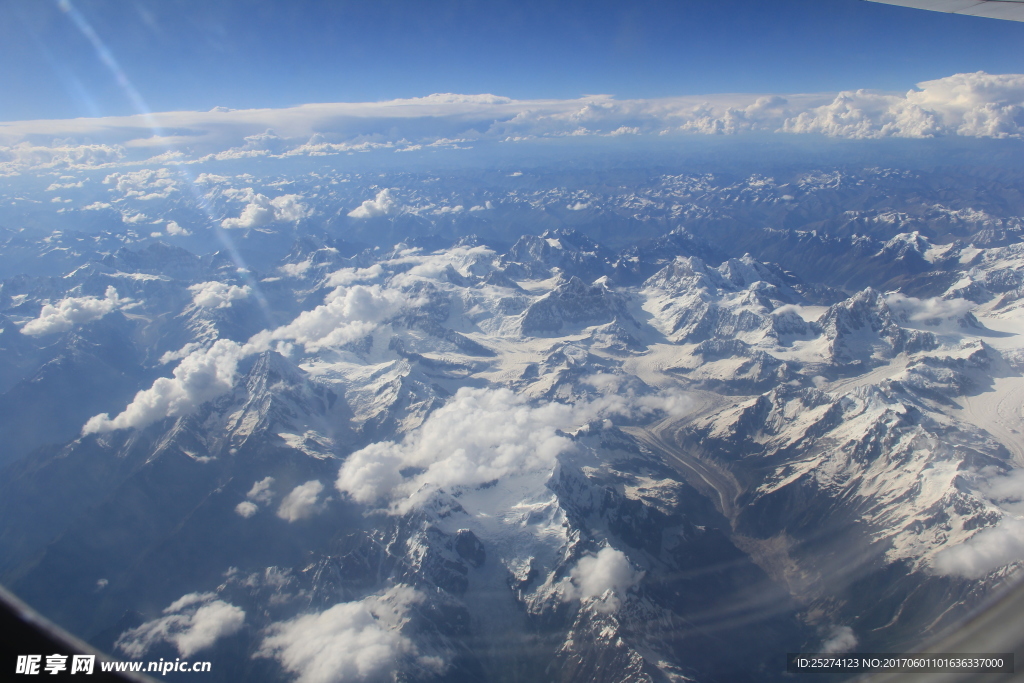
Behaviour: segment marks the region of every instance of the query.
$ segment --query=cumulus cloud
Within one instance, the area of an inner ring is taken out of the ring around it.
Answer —
[[[277,512],[278,517],[289,522],[293,522],[310,517],[319,512],[323,508],[318,503],[318,498],[324,487],[322,483],[316,480],[312,480],[294,488],[283,500]]]
[[[296,194],[288,194],[271,199],[262,194],[252,192],[251,188],[247,188],[243,196],[248,199],[248,203],[243,209],[239,217],[223,219],[221,226],[226,229],[244,229],[260,227],[275,222],[294,222],[310,215],[311,211],[302,201],[302,195]]]
[[[271,488],[275,481],[273,477],[268,476],[261,480],[254,483],[246,497],[251,500],[261,503],[265,503],[272,499],[273,495]]]
[[[113,418],[105,413],[92,417],[83,428],[83,435],[126,428],[142,428],[164,418],[190,414],[203,404],[230,391],[237,377],[238,363],[247,356],[273,348],[274,342],[301,344],[307,352],[314,352],[326,347],[339,346],[361,338],[375,330],[380,324],[410,306],[419,304],[419,299],[410,299],[400,291],[373,286],[358,285],[348,288],[338,287],[326,296],[324,304],[301,314],[284,326],[258,333],[243,345],[223,338],[207,348],[184,347],[180,351],[165,353],[161,360],[171,361],[183,355],[171,378],[158,378],[150,388],[139,392],[125,410]],[[197,291],[209,293],[205,288]]]
[[[614,612],[621,606],[621,602],[630,588],[638,584],[645,573],[634,569],[628,558],[622,551],[606,546],[595,555],[587,555],[581,558],[561,585],[563,599],[567,601],[575,599],[601,598],[596,604],[599,611]]]
[[[227,308],[231,306],[233,301],[247,299],[251,293],[251,289],[248,285],[238,286],[215,281],[210,281],[193,285],[188,288],[193,294],[193,303],[197,306],[207,308]]]
[[[835,626],[831,630],[827,638],[822,644],[820,652],[825,653],[845,653],[853,651],[859,643],[853,630],[848,626]]]
[[[198,174],[193,182],[196,184],[224,184],[230,181],[229,177],[206,172]]]
[[[313,266],[311,259],[308,259],[297,263],[287,263],[277,268],[279,272],[289,277],[300,277]]]
[[[171,171],[166,168],[147,169],[122,173],[114,173],[104,177],[103,184],[113,185],[113,189],[125,197],[141,200],[166,199],[173,193],[178,191],[177,182],[172,176]]]
[[[175,221],[172,220],[167,222],[166,229],[167,234],[173,236],[187,236],[191,235],[191,232],[181,226]]]
[[[441,673],[445,668],[440,658],[421,656],[413,642],[401,632],[413,607],[424,600],[424,595],[406,585],[398,585],[379,595],[370,596],[360,601],[337,604],[321,613],[303,615],[288,621],[272,624],[256,655],[276,659],[287,672],[297,675],[296,683],[340,683],[344,681],[393,680],[400,670],[409,666],[426,668],[434,673]]]
[[[143,213],[139,212],[126,212],[122,212],[122,222],[130,224],[135,224],[145,222],[150,222],[150,217]]]
[[[245,613],[242,609],[218,599],[215,593],[190,593],[175,601],[162,612],[165,616],[147,622],[121,634],[115,643],[115,648],[131,658],[141,658],[156,644],[163,642],[173,645],[182,657],[188,657],[195,653],[210,647],[219,639],[237,633],[244,625]]]
[[[363,201],[361,205],[348,213],[348,216],[355,218],[368,218],[396,213],[400,208],[397,202],[393,197],[389,188],[386,188],[379,191],[374,199]]]
[[[257,505],[250,501],[243,501],[235,507],[235,513],[244,518],[248,518],[253,516],[259,509]]]
[[[943,135],[959,135],[977,137],[1020,137],[1024,131],[1024,74],[992,75],[978,71],[925,82],[903,96],[883,94],[862,90],[839,93],[831,103],[798,114],[786,120],[782,127],[785,132],[802,133],[816,132],[838,137],[866,138],[895,137],[933,137]]]
[[[44,146],[32,144],[28,142],[20,142],[12,146],[0,146],[0,176],[17,175],[28,170],[77,169],[85,169],[101,167],[120,161],[125,155],[124,148],[118,145],[94,144],[77,145],[65,144],[57,144],[53,146]]]
[[[161,355],[159,362],[161,364],[165,364],[183,359],[195,350],[202,348],[202,344],[195,342],[189,342],[180,349],[173,351],[168,351]]]
[[[369,286],[358,285],[348,288],[338,287],[325,297],[325,303],[309,311],[303,312],[290,323],[274,330],[261,333],[252,338],[255,343],[266,345],[275,340],[301,343],[307,352],[314,352],[324,347],[340,346],[363,337],[371,332],[382,322],[396,315],[406,307],[417,304],[419,300],[411,300],[402,292],[373,285]]]
[[[407,435],[401,443],[389,442],[374,443],[350,455],[340,469],[336,484],[338,490],[363,503],[373,503],[383,499],[392,499],[392,510],[402,514],[422,502],[434,491],[445,486],[476,485],[528,470],[552,468],[558,454],[572,447],[572,441],[558,431],[574,424],[574,408],[555,402],[533,407],[522,397],[506,389],[497,390],[461,388],[449,403],[434,412],[419,429]],[[419,473],[404,478],[400,471],[415,467]]]
[[[82,297],[69,297],[61,300],[55,304],[45,303],[38,317],[26,323],[21,329],[23,335],[38,336],[68,331],[74,327],[103,317],[131,300],[119,298],[115,288],[110,286],[106,289],[104,298],[88,296]]]
[[[82,429],[83,435],[126,428],[141,428],[163,418],[190,414],[202,404],[229,391],[235,382],[238,362],[252,350],[231,340],[220,339],[208,348],[191,351],[178,365],[170,378],[158,378],[149,389],[138,392],[130,404],[113,419],[106,412],[92,417]]]
[[[273,498],[274,494],[271,488],[275,481],[273,477],[268,476],[261,480],[255,482],[246,495],[246,499],[236,506],[235,512],[244,518],[252,517],[259,509],[259,504],[267,503]]]

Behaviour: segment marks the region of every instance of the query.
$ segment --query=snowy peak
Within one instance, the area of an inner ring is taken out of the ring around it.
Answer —
[[[802,297],[782,280],[785,274],[769,266],[755,261],[749,257],[727,261],[718,268],[710,268],[696,257],[679,257],[645,282],[641,291],[646,300],[643,308],[654,316],[654,324],[674,343],[698,343],[711,339],[738,339],[753,345],[769,338],[777,342],[782,335],[809,334],[809,329],[798,315],[783,312],[778,317],[772,314],[777,307],[803,302]]]
[[[889,359],[902,352],[910,353],[937,348],[938,343],[933,333],[905,329],[899,325],[884,296],[869,287],[844,302],[831,306],[818,322],[828,342],[828,353],[832,361],[840,364],[871,363]]]
[[[577,276],[589,281],[611,272],[611,252],[584,235],[572,230],[551,230],[539,236],[523,235],[500,260],[501,267],[514,279],[548,279],[557,271],[569,276]]]
[[[267,350],[251,360],[251,367],[240,379],[233,393],[211,404],[205,422],[222,422],[225,436],[224,444],[236,449],[251,439],[258,440],[277,435],[289,446],[317,458],[332,458],[334,436],[347,433],[346,407],[338,402],[336,394],[324,385],[310,380],[304,372],[277,352]]]
[[[532,304],[523,315],[521,325],[522,334],[535,336],[550,334],[618,321],[636,324],[629,316],[624,298],[609,289],[604,280],[588,285],[578,277],[573,276],[558,285],[555,289]]]

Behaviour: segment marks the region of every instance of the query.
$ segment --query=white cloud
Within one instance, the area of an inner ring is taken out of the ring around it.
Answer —
[[[77,182],[59,183],[53,183],[46,188],[46,191],[56,191],[62,189],[79,188],[83,187],[85,180],[81,180]]]
[[[685,415],[692,408],[692,400],[679,389],[671,388],[656,392],[638,395],[633,387],[628,385],[626,376],[607,373],[598,373],[583,378],[582,382],[599,390],[602,394],[588,403],[579,403],[580,420],[589,421],[600,417],[616,415],[632,419],[641,416],[659,412],[679,418]]]
[[[235,512],[243,518],[248,518],[253,516],[259,509],[255,503],[248,501],[243,501],[235,507]]]
[[[278,271],[289,277],[300,277],[312,267],[312,261],[308,259],[297,263],[288,263],[278,267]]]
[[[184,358],[194,351],[201,348],[202,344],[195,342],[189,342],[179,350],[175,351],[167,351],[160,357],[159,362],[161,364],[166,364],[171,362],[180,360]]]
[[[127,198],[133,198],[139,200],[165,199],[178,190],[177,181],[172,178],[171,170],[166,168],[146,169],[122,173],[114,173],[104,177],[103,184],[113,185],[115,190]]]
[[[821,134],[855,138],[960,136],[1024,137],[1024,74],[991,75],[980,71],[923,82],[905,94],[861,90],[805,95],[722,94],[642,100],[617,100],[605,94],[570,100],[515,100],[499,97],[442,95],[385,102],[310,104],[287,108],[217,112],[167,112],[131,117],[10,122],[0,126],[0,175],[12,175],[28,170],[93,168],[130,164],[179,164],[221,159],[358,153],[376,149],[409,149],[484,139],[513,141],[573,135],[655,135],[677,132],[722,135],[753,131]],[[268,219],[270,209],[259,202],[242,216],[228,219],[232,228]],[[105,140],[105,144],[41,146],[29,141],[47,138],[65,140]],[[140,137],[139,130],[152,130],[152,126],[190,131],[184,136]],[[355,217],[369,217],[387,209],[378,198],[355,209]],[[186,148],[194,151],[142,159],[156,145]],[[166,187],[134,188],[139,197],[160,196],[171,191]],[[199,176],[197,183],[220,182],[215,175]]]
[[[340,469],[335,487],[358,502],[371,503],[390,498],[393,511],[403,513],[421,503],[437,489],[445,486],[476,485],[524,471],[553,468],[557,455],[572,447],[572,441],[558,432],[575,425],[576,417],[573,406],[555,403],[531,407],[526,399],[506,389],[461,388],[449,402],[431,414],[419,429],[407,435],[401,443],[387,442],[374,443],[350,455]],[[419,467],[420,474],[403,477],[399,470]]]
[[[380,264],[374,264],[367,268],[344,268],[334,272],[329,275],[325,283],[327,287],[347,286],[359,282],[377,279],[383,275],[384,271]]]
[[[26,323],[21,330],[22,334],[33,336],[45,335],[69,330],[76,325],[83,324],[101,318],[131,300],[119,298],[114,287],[108,285],[104,298],[88,296],[84,297],[69,297],[61,300],[54,304],[47,303],[42,307],[39,317]]]
[[[113,419],[106,413],[92,417],[83,428],[82,435],[126,428],[142,428],[160,419],[191,414],[201,405],[230,391],[236,379],[238,363],[246,356],[269,349],[275,341],[302,344],[309,353],[325,347],[339,346],[358,339],[375,330],[379,324],[408,307],[419,303],[418,299],[409,300],[401,291],[382,289],[379,285],[367,286],[357,285],[349,288],[337,288],[328,294],[323,305],[302,313],[287,325],[258,333],[243,345],[223,338],[204,350],[186,347],[176,352],[165,353],[161,360],[173,360],[185,354],[170,378],[158,378],[149,389],[138,392],[131,403]]]
[[[980,137],[1021,137],[1024,132],[1024,74],[995,75],[978,72],[962,74],[920,83],[917,90],[911,90],[904,96],[888,95],[862,90],[839,93],[830,104],[802,112],[786,120],[782,130],[797,133],[818,132],[832,136],[861,138],[896,137],[931,137],[943,135],[958,135]]]
[[[278,517],[289,522],[293,522],[310,517],[319,512],[323,508],[318,503],[318,497],[324,488],[322,483],[316,480],[312,480],[294,488],[283,500],[277,512]]]
[[[149,222],[150,218],[146,214],[139,212],[132,213],[128,212],[122,212],[122,222],[130,224],[135,224],[145,222]]]
[[[188,657],[195,653],[210,647],[220,638],[232,635],[240,630],[244,623],[245,613],[242,609],[216,598],[214,593],[190,593],[175,601],[162,612],[167,615],[148,622],[121,634],[115,643],[115,648],[131,658],[141,658],[156,644],[164,642],[174,645],[182,657]]]
[[[844,653],[853,651],[859,642],[854,632],[849,626],[836,626],[831,631],[828,638],[823,642],[820,652],[825,653]]]
[[[251,288],[247,285],[242,286],[230,285],[216,281],[210,281],[189,286],[189,291],[193,293],[193,302],[196,306],[208,308],[227,308],[231,306],[233,301],[247,299],[251,293]]]
[[[220,223],[224,229],[244,229],[260,227],[275,222],[294,222],[310,215],[311,211],[302,201],[302,195],[296,194],[289,194],[270,199],[262,194],[252,192],[251,188],[246,188],[249,202],[243,209],[239,217],[225,219]]]
[[[100,167],[120,161],[125,155],[123,148],[117,145],[95,144],[76,145],[70,144],[56,144],[50,147],[38,145],[23,141],[11,146],[0,146],[0,177],[14,175],[30,170],[71,169],[86,169]]]
[[[402,442],[380,442],[372,444],[350,455],[341,467],[335,484],[337,489],[357,502],[372,504],[382,501],[389,505],[390,512],[402,514],[422,504],[438,489],[462,486],[474,486],[505,477],[531,472],[553,470],[558,455],[573,448],[573,442],[562,434],[590,422],[610,415],[628,415],[665,409],[674,410],[685,404],[680,397],[665,395],[637,397],[626,391],[620,393],[618,381],[605,380],[604,387],[614,387],[611,393],[590,402],[582,401],[572,405],[551,402],[533,405],[524,397],[505,389],[461,388],[450,401],[430,415],[418,429],[407,434]],[[419,472],[405,477],[400,472],[408,468]],[[599,384],[604,377],[593,380]]]
[[[274,494],[270,488],[275,482],[273,477],[268,476],[261,480],[254,483],[250,490],[246,495],[247,500],[243,501],[236,506],[235,512],[244,518],[252,517],[259,509],[259,504],[268,502],[273,498]],[[297,504],[293,502],[291,507],[298,508]],[[313,503],[315,506],[315,494]]]
[[[443,206],[436,209],[432,212],[436,215],[455,214],[461,213],[465,210],[463,205],[457,205],[455,206]]]
[[[192,351],[178,365],[170,378],[158,378],[149,389],[138,392],[130,404],[114,418],[105,413],[92,417],[83,428],[82,433],[87,434],[127,428],[141,428],[163,418],[189,414],[204,403],[229,391],[235,383],[238,362],[253,349],[222,338],[208,348]]]
[[[964,318],[976,305],[970,301],[961,298],[947,299],[936,297],[922,299],[895,292],[886,295],[885,300],[889,308],[896,314],[899,321],[906,326],[934,330],[942,330],[959,331]]]
[[[94,210],[113,209],[112,205],[108,203],[97,201],[85,206],[81,208],[84,210]]]
[[[895,292],[886,295],[886,304],[895,311],[907,315],[910,320],[921,321],[962,316],[975,307],[974,303],[961,298],[945,299],[934,297],[923,299],[908,296]]]
[[[627,557],[622,551],[606,546],[595,555],[587,555],[581,558],[570,572],[570,576],[562,581],[562,595],[564,600],[600,598],[596,607],[601,611],[612,612],[617,610],[629,589],[636,585],[642,579],[644,572],[635,570]]]
[[[408,586],[398,585],[379,595],[370,596],[360,601],[337,604],[321,613],[303,615],[270,627],[257,655],[276,659],[287,672],[297,675],[296,683],[340,683],[344,681],[394,680],[402,668],[410,664],[426,667],[436,673],[444,672],[444,664],[439,658],[420,656],[415,644],[401,632],[414,605],[421,603],[425,596]]]
[[[355,218],[369,218],[396,213],[400,208],[397,202],[392,196],[390,188],[386,188],[379,191],[374,199],[363,201],[361,205],[348,213],[348,216]]]
[[[172,220],[167,222],[166,229],[167,234],[173,236],[187,236],[191,235],[191,232],[181,226],[175,221]]]
[[[252,487],[246,496],[249,499],[261,503],[267,502],[273,498],[273,493],[270,488],[276,480],[272,477],[268,476],[261,480],[254,483]]]
[[[992,572],[1014,562],[1024,561],[1024,518],[1006,516],[996,526],[983,529],[962,544],[940,551],[933,560],[933,568],[940,574],[961,576],[972,579],[982,578]]]
[[[228,177],[210,173],[204,172],[198,175],[193,182],[196,184],[223,184],[229,182],[230,179]]]
[[[973,579],[981,578],[1012,563],[1024,561],[1024,470],[1016,469],[1005,472],[990,467],[975,471],[966,471],[962,475],[974,485],[976,493],[985,498],[1002,513],[1002,517],[996,525],[979,530],[966,541],[958,545],[946,548],[937,553],[933,561],[933,568],[938,574],[962,576]]]
[[[309,311],[303,312],[290,323],[275,330],[260,333],[253,338],[254,343],[265,345],[274,340],[290,341],[302,344],[307,352],[314,352],[324,347],[340,346],[363,337],[373,331],[382,322],[396,315],[406,307],[417,304],[419,300],[410,300],[401,292],[391,289],[384,289],[377,285],[368,286],[358,285],[348,288],[339,287],[326,296],[325,303]]]

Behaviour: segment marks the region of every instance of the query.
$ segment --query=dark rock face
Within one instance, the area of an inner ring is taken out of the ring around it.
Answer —
[[[532,335],[553,334],[563,330],[576,329],[586,326],[612,322],[618,320],[631,322],[623,300],[606,286],[601,284],[587,285],[580,278],[573,276],[548,295],[532,304],[523,316],[522,325],[522,333]]]
[[[481,567],[486,560],[486,552],[483,545],[471,530],[465,529],[459,529],[456,535],[455,548],[457,553],[474,567]]]

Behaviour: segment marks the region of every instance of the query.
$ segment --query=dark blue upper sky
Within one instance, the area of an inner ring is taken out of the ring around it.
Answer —
[[[275,107],[312,102],[380,100],[442,92],[491,93],[517,98],[569,98],[598,92],[624,98],[731,92],[812,92],[862,88],[904,91],[917,82],[963,72],[1024,73],[1024,24],[927,12],[853,0],[559,0],[448,0],[292,0],[281,2],[226,0],[70,0],[123,71],[126,81],[119,82],[82,30],[55,0],[0,0],[0,120],[70,117],[136,113],[139,105],[127,95],[127,81],[150,110]]]

